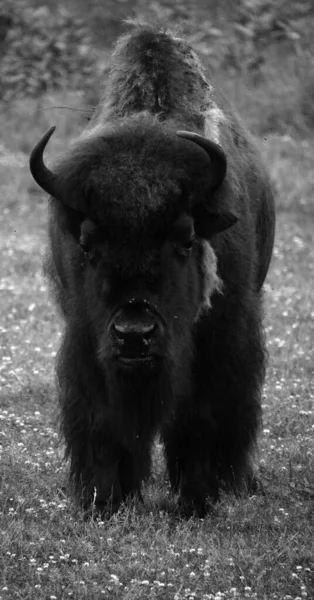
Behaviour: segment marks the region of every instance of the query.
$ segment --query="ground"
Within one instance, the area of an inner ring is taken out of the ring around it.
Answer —
[[[223,498],[214,511],[203,520],[182,521],[175,516],[174,505],[163,470],[161,448],[156,445],[153,479],[144,490],[144,505],[128,505],[108,522],[84,521],[72,500],[67,482],[67,465],[62,462],[63,450],[58,441],[57,412],[53,370],[62,324],[50,300],[42,269],[46,238],[47,199],[32,180],[28,170],[28,153],[49,124],[58,123],[47,159],[60,151],[81,125],[79,116],[65,111],[43,111],[43,106],[80,103],[76,97],[49,97],[36,101],[25,101],[12,105],[1,115],[0,172],[0,195],[2,206],[0,230],[1,255],[0,304],[1,315],[0,480],[0,599],[40,600],[68,598],[96,600],[100,598],[198,600],[244,598],[262,600],[314,599],[314,563],[313,540],[314,514],[314,319],[313,286],[314,277],[313,140],[272,135],[258,141],[276,183],[278,217],[274,256],[265,287],[265,318],[269,363],[263,398],[263,430],[260,437],[257,464],[261,490],[250,498]]]

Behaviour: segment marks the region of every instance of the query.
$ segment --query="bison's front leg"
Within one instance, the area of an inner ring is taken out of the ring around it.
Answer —
[[[199,417],[190,413],[186,418],[178,418],[164,434],[165,450],[170,482],[174,491],[179,491],[180,496],[179,500],[180,510],[188,517],[195,513],[201,518],[218,499],[220,490],[239,492],[250,488],[253,480],[251,457],[258,428],[259,411],[252,411],[250,420],[249,427],[234,420],[233,424],[218,420],[214,422],[211,418]]]
[[[123,500],[123,496],[119,476],[118,466],[119,464],[117,457],[108,460],[95,459],[89,474],[88,471],[82,479],[82,502],[86,518],[90,515],[105,517],[117,512]]]
[[[117,424],[112,422],[109,417],[91,421],[91,416],[82,408],[88,406],[87,402],[80,402],[76,412],[80,417],[72,418],[67,408],[70,404],[66,401],[63,405],[63,424],[62,428],[66,446],[66,455],[70,460],[70,476],[78,502],[82,505],[86,516],[92,515],[106,517],[118,511],[121,505],[128,497],[137,495],[141,498],[141,481],[149,474],[150,462],[150,447],[147,441],[135,448],[132,445],[132,441],[123,436]]]
[[[128,497],[132,497],[136,496],[141,499],[141,483],[142,479],[147,473],[150,465],[149,448],[146,446],[138,449],[138,456],[132,447],[128,448],[117,442],[105,443],[102,440],[102,444],[94,443],[93,447],[91,464],[88,461],[84,468],[81,487],[83,504],[86,515],[93,514],[104,516],[109,516],[118,511],[121,504],[126,501]],[[136,460],[138,460],[139,465],[136,465]],[[146,470],[143,470],[143,465]]]
[[[193,397],[178,402],[176,414],[172,423],[168,425],[163,434],[168,469],[172,487],[180,492],[180,503],[187,515],[195,512],[200,516],[204,515],[208,507],[208,502],[217,500],[220,489],[238,492],[251,488],[254,483],[252,460],[261,419],[261,393],[265,368],[265,357],[264,340],[261,327],[259,298],[253,297],[239,320],[228,321],[228,328],[224,336],[216,334],[208,335],[199,341],[199,355],[194,369],[195,385]]]
[[[83,507],[87,514],[109,515],[117,511],[132,487],[132,479],[128,488],[125,483],[121,466],[125,461],[125,450],[122,438],[123,434],[111,416],[107,389],[103,373],[99,367],[91,347],[87,343],[88,337],[79,338],[71,323],[66,329],[57,364],[57,373],[59,385],[59,400],[61,411],[61,431],[65,444],[65,456],[70,460],[70,477],[78,501]]]
[[[119,466],[121,458],[121,449],[109,439],[106,440],[106,434],[105,430],[91,436],[91,432],[80,427],[70,435],[66,435],[66,443],[67,453],[70,459],[70,477],[74,485],[75,494],[79,502],[83,507],[86,516],[91,514],[95,515],[108,516],[117,511],[125,498],[123,492],[119,474]]]

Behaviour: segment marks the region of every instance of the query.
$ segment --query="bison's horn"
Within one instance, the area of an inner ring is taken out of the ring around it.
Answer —
[[[176,131],[177,136],[191,141],[197,144],[206,151],[213,165],[211,186],[213,190],[214,189],[220,186],[224,179],[226,174],[227,166],[227,159],[225,153],[219,145],[203,136],[193,132],[185,131]]]
[[[31,153],[30,158],[30,170],[33,177],[39,186],[50,195],[56,198],[58,197],[57,186],[57,176],[45,166],[43,159],[43,153],[49,140],[56,128],[54,125],[44,134]]]

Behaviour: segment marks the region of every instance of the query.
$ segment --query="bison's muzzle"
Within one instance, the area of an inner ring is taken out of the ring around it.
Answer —
[[[121,307],[115,312],[109,326],[108,331],[111,342],[113,346],[115,358],[121,363],[126,366],[133,366],[146,363],[156,359],[159,352],[157,351],[163,331],[163,327],[162,320],[154,307],[146,301],[140,301],[132,300]]]

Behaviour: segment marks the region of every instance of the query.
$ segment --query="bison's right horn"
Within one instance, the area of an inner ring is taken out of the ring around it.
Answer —
[[[56,198],[58,197],[57,182],[57,176],[45,166],[43,159],[43,153],[49,140],[56,128],[54,125],[44,134],[31,153],[30,158],[30,170],[34,179],[40,187],[50,195]]]
[[[189,140],[199,145],[208,155],[213,166],[210,185],[212,189],[215,189],[221,185],[225,177],[227,168],[227,159],[224,151],[218,144],[197,133],[186,131],[177,131],[176,133],[178,137]]]

